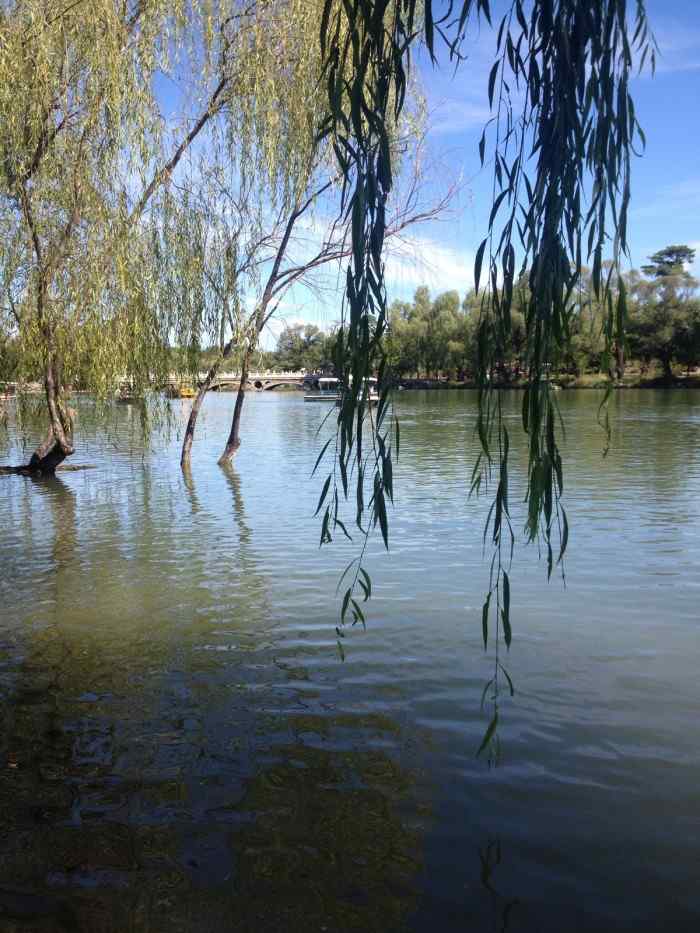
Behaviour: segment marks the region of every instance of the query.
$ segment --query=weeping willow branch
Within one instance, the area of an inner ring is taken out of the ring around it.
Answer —
[[[468,29],[479,19],[495,26],[495,58],[485,90],[493,114],[493,194],[487,232],[477,251],[474,272],[476,288],[486,279],[480,314],[477,433],[481,449],[472,479],[472,491],[485,490],[494,471],[498,480],[485,532],[494,549],[488,594],[482,612],[484,646],[491,640],[490,620],[495,613],[495,670],[486,692],[492,688],[492,715],[479,750],[497,754],[499,675],[503,674],[514,689],[499,656],[500,642],[511,643],[509,564],[513,546],[508,481],[510,439],[504,422],[497,379],[506,362],[514,282],[526,274],[530,295],[526,313],[527,383],[521,420],[527,443],[527,499],[526,540],[543,542],[548,576],[565,555],[569,526],[563,506],[563,463],[558,441],[562,429],[548,375],[552,364],[567,347],[573,293],[586,259],[591,260],[594,292],[607,305],[606,352],[624,339],[625,293],[620,274],[614,299],[613,275],[626,248],[631,156],[645,144],[628,87],[634,66],[654,65],[655,48],[641,0],[637,2],[631,23],[623,0],[514,0],[498,23],[492,24],[489,0],[465,0],[438,6],[429,0],[374,0],[352,5],[326,0],[321,35],[331,116],[326,127],[344,177],[344,206],[353,249],[346,276],[345,377],[359,387],[376,359],[382,390],[378,419],[368,426],[364,392],[348,392],[338,417],[337,463],[344,495],[348,496],[348,475],[355,469],[357,523],[379,524],[384,542],[388,546],[386,499],[392,499],[392,444],[384,421],[391,411],[390,380],[383,343],[388,325],[382,254],[386,204],[394,179],[389,129],[404,105],[412,49],[423,39],[435,64],[440,54],[461,63]],[[335,504],[323,512],[322,541],[338,516]],[[372,496],[365,505],[363,487],[368,469],[373,471]],[[490,137],[486,129],[478,146],[483,166]],[[610,275],[603,276],[603,253],[612,252]],[[354,591],[344,598],[341,623]],[[366,459],[367,435],[373,454]]]

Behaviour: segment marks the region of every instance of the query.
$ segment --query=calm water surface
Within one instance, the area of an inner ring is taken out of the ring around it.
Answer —
[[[487,721],[478,704],[493,661],[480,647],[480,609],[488,576],[480,542],[486,504],[466,498],[474,454],[472,393],[401,393],[402,447],[389,556],[373,547],[374,587],[367,632],[351,631],[343,664],[335,650],[336,582],[356,546],[339,542],[319,552],[315,507],[320,481],[308,477],[320,444],[314,435],[323,413],[296,394],[250,394],[244,417],[244,444],[231,471],[214,463],[228,431],[233,396],[210,396],[189,479],[178,468],[178,436],[189,402],[175,402],[176,432],[143,448],[137,408],[115,405],[108,432],[96,431],[88,403],[82,403],[79,460],[97,468],[47,481],[0,477],[0,931],[416,931],[697,930],[700,926],[700,670],[697,636],[700,593],[700,396],[692,393],[621,392],[612,402],[613,448],[602,460],[596,393],[561,393],[567,428],[567,506],[572,527],[566,589],[559,579],[548,584],[535,547],[517,547],[512,577],[514,641],[507,662],[517,693],[501,703],[503,763],[492,771],[474,754]],[[9,434],[0,435],[0,463],[23,458],[11,418]],[[515,393],[505,400],[515,427],[520,401]]]

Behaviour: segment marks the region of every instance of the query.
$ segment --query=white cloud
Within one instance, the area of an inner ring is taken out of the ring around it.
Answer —
[[[652,25],[659,49],[656,61],[656,68],[659,73],[700,69],[700,31],[689,23],[676,18],[669,18],[653,17]]]
[[[447,245],[429,237],[415,236],[403,238],[401,251],[394,250],[387,256],[385,276],[390,297],[394,297],[399,293],[407,293],[422,285],[426,285],[434,292],[456,290],[463,294],[473,286],[474,253],[469,250]]]
[[[452,98],[444,101],[436,106],[431,113],[429,124],[431,135],[441,135],[460,134],[468,130],[483,127],[491,117],[491,113],[487,105],[475,101],[461,100]]]
[[[668,185],[660,186],[646,203],[642,203],[638,200],[630,212],[631,217],[640,219],[646,217],[654,218],[668,216],[670,212],[687,214],[692,211],[694,215],[700,210],[700,178],[691,178]]]
[[[307,317],[302,316],[303,310],[303,306],[297,305],[292,306],[285,304],[280,306],[276,315],[268,321],[263,334],[262,344],[265,349],[274,349],[278,339],[283,330],[287,327],[292,327],[298,325],[304,325],[314,323]]]

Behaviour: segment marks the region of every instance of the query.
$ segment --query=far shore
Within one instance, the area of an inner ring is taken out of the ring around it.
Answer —
[[[643,377],[638,374],[631,374],[611,383],[614,389],[700,389],[700,372],[669,379],[661,376]],[[579,376],[565,375],[551,376],[551,384],[560,389],[585,389],[606,390],[611,384],[608,378],[599,374],[586,374]],[[398,383],[402,389],[478,389],[478,383],[473,380],[425,379],[401,379]],[[494,382],[495,387],[503,389],[523,389],[528,386],[524,380]]]
[[[700,370],[692,373],[670,378],[658,375],[644,376],[633,372],[623,378],[612,382],[605,376],[600,374],[585,374],[578,376],[565,374],[552,376],[550,382],[557,389],[568,389],[607,390],[611,385],[614,390],[635,389],[700,389]],[[456,380],[445,378],[403,378],[396,381],[398,388],[406,390],[475,390],[479,388],[478,384],[474,379]],[[494,387],[506,390],[524,390],[528,384],[522,379],[514,379],[509,381],[494,381]],[[268,391],[281,392],[296,392],[306,389],[302,385],[279,385]],[[0,391],[0,407],[3,403],[18,398],[16,394],[4,394]],[[69,393],[73,395],[86,395],[90,393],[85,390],[73,388]],[[222,386],[220,392],[232,392],[237,390],[237,386]],[[40,394],[40,390],[32,386],[29,390],[29,394]]]

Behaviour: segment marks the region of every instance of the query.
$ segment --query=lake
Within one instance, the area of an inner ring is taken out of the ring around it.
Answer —
[[[625,391],[611,399],[612,447],[604,459],[596,392],[561,392],[559,398],[567,428],[564,499],[572,527],[565,576],[547,577],[535,545],[516,545],[511,576],[513,643],[505,660],[516,694],[500,696],[502,761],[494,769],[475,754],[489,718],[479,702],[494,661],[481,642],[481,606],[489,580],[481,533],[489,502],[467,498],[475,448],[473,392],[405,392],[395,397],[402,431],[388,555],[375,540],[368,555],[374,583],[366,630],[348,629],[343,662],[336,649],[337,579],[360,542],[318,547],[320,527],[313,515],[323,478],[309,476],[321,444],[316,433],[326,407],[304,404],[300,393],[250,393],[243,413],[242,447],[230,471],[215,465],[228,433],[233,395],[210,395],[195,447],[190,478],[179,470],[179,437],[190,402],[173,402],[174,425],[141,442],[138,407],[115,404],[99,431],[87,400],[79,403],[80,436],[75,461],[96,466],[49,481],[0,476],[0,828],[0,931],[110,931],[508,931],[697,930],[700,926],[700,669],[697,635],[700,599],[700,395],[682,391]],[[0,438],[0,463],[24,459],[13,418]],[[523,525],[522,480],[512,493],[516,530]],[[503,397],[516,436],[520,394]],[[516,443],[513,473],[523,459]]]

